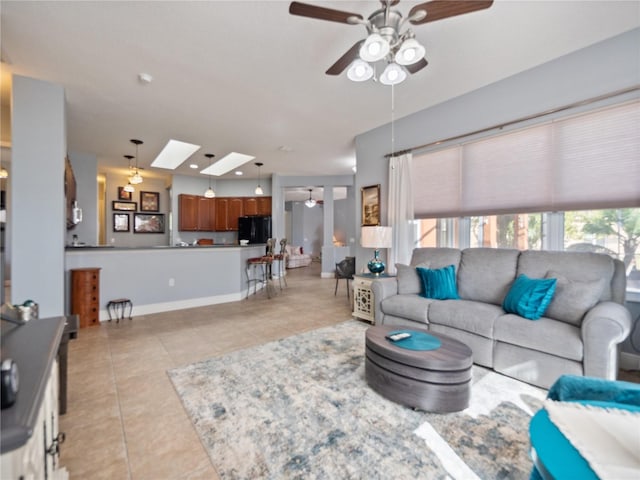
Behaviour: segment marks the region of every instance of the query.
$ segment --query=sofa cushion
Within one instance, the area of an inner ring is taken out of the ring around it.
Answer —
[[[518,250],[485,248],[470,248],[462,251],[462,255],[458,272],[458,288],[459,294],[462,299],[478,301],[497,305],[501,305],[504,298],[516,276],[517,265],[520,252]],[[540,274],[539,278],[545,276]]]
[[[398,294],[420,294],[422,288],[421,281],[415,266],[407,265],[396,263],[397,277]],[[430,264],[426,263],[421,263],[418,267],[428,268]]]
[[[587,311],[597,304],[607,283],[605,279],[602,278],[590,281],[572,280],[555,271],[548,271],[547,278],[557,278],[557,284],[554,296],[545,314],[547,317],[563,321],[575,325],[580,326],[583,318]]]
[[[459,249],[451,248],[435,248],[430,247],[426,248],[418,248],[414,249],[412,254],[411,265],[416,266],[425,262],[431,268],[435,269],[445,267],[449,265],[454,265],[457,271],[459,267],[461,252]]]
[[[545,317],[535,322],[524,321],[522,317],[512,314],[504,314],[496,319],[494,327],[494,336],[495,340],[547,353],[577,361],[581,361],[583,357],[583,344],[581,338],[581,330],[575,326]]]
[[[446,267],[438,269],[431,269],[420,267],[415,267],[420,277],[422,286],[421,293],[421,297],[443,300],[448,299],[459,299],[456,282],[455,268],[452,264]]]
[[[508,313],[514,313],[531,320],[537,320],[544,314],[555,292],[557,280],[555,278],[539,279],[532,279],[521,273],[513,283],[503,302],[503,309]]]
[[[428,309],[433,300],[427,299],[415,294],[408,294],[406,295],[395,295],[382,300],[380,305],[383,313],[391,316],[406,318],[417,322],[428,323]]]
[[[612,298],[611,289],[611,282],[614,271],[614,263],[612,258],[606,255],[588,252],[530,251],[521,252],[518,264],[518,275],[523,273],[532,278],[544,278],[551,271],[557,272],[567,278],[585,281],[604,279],[606,284],[600,297],[599,301],[607,301]]]
[[[466,331],[489,338],[493,338],[494,321],[505,313],[500,307],[490,304],[465,300],[443,300],[441,301],[433,301],[429,308],[428,315],[429,323],[443,325]]]

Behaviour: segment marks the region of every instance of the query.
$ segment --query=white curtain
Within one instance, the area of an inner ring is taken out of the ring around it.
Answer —
[[[411,175],[412,154],[408,153],[395,157],[391,157],[389,163],[389,199],[388,224],[392,227],[393,245],[389,252],[386,271],[390,274],[396,274],[395,263],[409,264],[414,246],[415,238],[413,197]]]

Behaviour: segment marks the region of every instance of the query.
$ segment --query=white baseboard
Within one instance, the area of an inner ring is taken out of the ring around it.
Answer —
[[[205,306],[242,300],[247,296],[247,289],[242,292],[238,293],[199,298],[169,302],[141,305],[133,305],[132,317],[183,309]],[[109,321],[109,315],[106,309],[99,311],[99,318],[101,322]],[[258,290],[262,290],[263,286],[260,282],[257,287]],[[126,312],[128,315],[128,308]]]
[[[620,357],[620,363],[619,367],[625,370],[640,370],[640,356],[632,353],[625,352],[621,352]]]
[[[335,273],[333,272],[321,272],[321,278],[335,278]]]

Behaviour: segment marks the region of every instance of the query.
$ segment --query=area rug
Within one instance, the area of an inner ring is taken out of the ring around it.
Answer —
[[[532,463],[529,456],[528,426],[531,415],[540,407],[547,392],[474,365],[471,403],[468,409],[454,414],[435,414],[404,407],[386,399],[367,387],[364,375],[364,333],[368,325],[352,320],[337,325],[309,332],[172,370],[168,373],[214,465],[222,479],[465,479],[529,479]]]

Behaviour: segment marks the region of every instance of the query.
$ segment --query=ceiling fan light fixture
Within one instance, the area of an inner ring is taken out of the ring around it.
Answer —
[[[369,79],[373,76],[373,69],[370,64],[360,59],[356,59],[351,65],[347,72],[347,77],[351,80],[357,82],[365,81]]]
[[[371,33],[362,45],[359,52],[360,58],[367,62],[375,62],[381,60],[389,53],[390,49],[389,42],[377,33]]]
[[[425,48],[414,38],[407,38],[401,45],[395,55],[395,62],[400,65],[411,65],[419,61],[425,54]]]
[[[395,85],[400,83],[405,80],[407,75],[405,70],[396,63],[389,63],[380,77],[380,82],[385,85]]]

